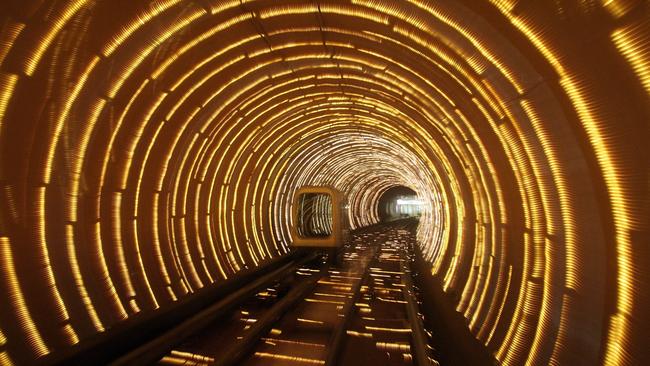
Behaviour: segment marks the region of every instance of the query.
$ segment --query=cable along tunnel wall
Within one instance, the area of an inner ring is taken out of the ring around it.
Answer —
[[[423,255],[473,334],[503,364],[638,364],[648,359],[644,338],[648,304],[648,162],[649,22],[647,2],[631,0],[536,2],[511,0],[475,1],[206,1],[6,0],[0,6],[0,268],[0,361],[28,365],[90,340],[123,323],[157,311],[287,252],[290,203],[294,190],[303,185],[332,185],[348,194],[354,228],[377,222],[376,203],[383,192],[395,186],[411,187],[425,203],[418,234]]]

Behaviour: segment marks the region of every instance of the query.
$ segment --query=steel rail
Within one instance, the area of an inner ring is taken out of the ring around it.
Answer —
[[[237,346],[232,348],[221,357],[213,362],[215,365],[224,366],[229,366],[238,365],[241,360],[246,357],[264,335],[268,333],[277,322],[294,306],[316,287],[317,282],[326,272],[327,268],[323,268],[319,273],[313,275],[299,284],[295,287],[257,320],[246,332],[243,338],[237,344]]]
[[[402,282],[404,285],[402,289],[403,296],[406,302],[407,317],[412,330],[411,334],[411,338],[414,350],[414,358],[417,366],[428,366],[432,364],[428,350],[428,341],[422,320],[419,314],[419,309],[415,294],[414,284],[412,280],[410,267],[407,263],[407,259],[403,259],[400,263],[402,273]]]
[[[371,263],[373,263],[378,252],[378,248],[375,248],[371,258],[366,265],[363,275],[356,285],[353,288],[353,295],[349,302],[345,304],[342,310],[342,320],[337,324],[332,333],[328,345],[328,350],[327,357],[325,361],[325,366],[333,366],[337,364],[343,341],[349,320],[353,312],[355,304],[357,303],[361,296],[361,289],[364,283],[368,280],[370,272]]]
[[[218,301],[185,320],[176,326],[166,331],[159,336],[145,343],[113,361],[110,365],[117,366],[153,364],[173,349],[173,347],[188,337],[206,328],[216,320],[220,319],[234,309],[245,300],[253,295],[261,289],[278,280],[291,274],[301,265],[316,258],[316,253],[294,260],[269,273],[262,276],[245,285]]]

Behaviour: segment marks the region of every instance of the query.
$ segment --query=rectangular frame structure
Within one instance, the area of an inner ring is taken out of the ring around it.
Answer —
[[[292,201],[292,214],[293,224],[291,228],[292,246],[299,247],[329,248],[342,246],[349,234],[349,222],[347,201],[342,193],[333,187],[323,186],[306,186],[297,190]],[[332,233],[328,236],[322,236],[306,237],[299,235],[297,228],[299,209],[298,210],[300,197],[305,194],[325,194],[331,196],[332,210]]]

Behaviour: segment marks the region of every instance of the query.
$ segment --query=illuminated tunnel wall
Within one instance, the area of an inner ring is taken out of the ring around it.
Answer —
[[[29,364],[98,335],[115,325],[166,306],[205,287],[217,286],[243,269],[288,252],[291,194],[302,185],[330,184],[348,193],[354,228],[376,222],[378,197],[392,186],[407,186],[427,203],[418,231],[421,250],[474,336],[503,364],[641,364],[647,357],[650,272],[648,142],[650,79],[650,9],[644,0],[471,1],[381,0],[323,1],[217,0],[4,0],[0,5],[0,269],[0,364]]]

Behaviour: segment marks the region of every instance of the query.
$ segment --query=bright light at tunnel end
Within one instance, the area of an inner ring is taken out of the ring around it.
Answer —
[[[397,205],[424,205],[425,203],[424,201],[415,199],[398,199],[397,201]]]

